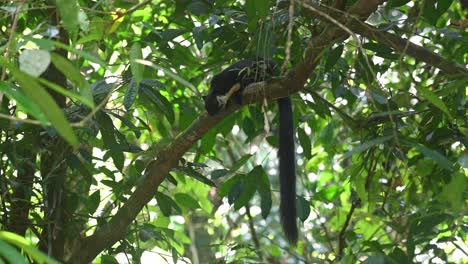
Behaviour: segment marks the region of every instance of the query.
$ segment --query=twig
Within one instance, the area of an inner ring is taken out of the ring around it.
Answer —
[[[195,232],[192,221],[187,217],[186,222],[187,220],[188,230],[189,236],[192,242],[190,245],[190,249],[192,256],[192,260],[194,264],[200,264],[198,250],[196,245],[196,241],[197,241]]]
[[[357,206],[357,202],[353,201],[349,212],[348,211],[347,217],[343,226],[339,234],[339,240],[338,259],[341,259],[343,255],[344,248],[346,247],[346,241],[345,234],[347,227],[348,227],[353,214]]]
[[[248,203],[245,207],[246,211],[246,214],[248,218],[249,227],[252,238],[253,241],[256,249],[256,252],[259,258],[263,261],[263,255],[261,249],[261,248],[256,232],[253,221],[253,219],[250,213],[250,206]]]
[[[140,3],[132,7],[124,12],[120,13],[117,13],[117,17],[115,19],[114,17],[114,21],[118,20],[118,19],[135,11],[142,6],[147,4],[153,0],[147,0],[145,1]]]
[[[80,121],[76,123],[72,123],[71,126],[74,127],[83,127],[98,111],[105,106],[112,94],[112,91],[109,91],[108,95],[84,118]]]
[[[452,244],[458,249],[463,252],[464,255],[467,256],[468,256],[468,253],[462,248],[464,247],[462,247],[456,243],[452,241],[451,240],[451,244]]]
[[[289,15],[288,32],[287,36],[287,40],[285,50],[285,58],[283,63],[281,67],[281,73],[285,72],[286,69],[291,57],[292,34],[292,33],[294,22],[294,4],[295,0],[290,0],[289,11],[288,9]]]
[[[12,41],[14,37],[18,22],[19,13],[20,13],[25,1],[27,1],[25,0],[21,2],[20,2],[17,8],[16,9],[14,16],[9,38],[7,43],[6,46],[6,50],[4,56],[5,60],[9,61],[8,60],[8,59],[10,52],[10,46]],[[0,80],[4,80],[6,76],[6,67],[3,67],[2,72],[1,78]]]
[[[41,125],[41,122],[37,120],[28,119],[24,119],[15,117],[1,113],[0,114],[0,118],[2,118],[13,121],[29,124],[37,125]]]

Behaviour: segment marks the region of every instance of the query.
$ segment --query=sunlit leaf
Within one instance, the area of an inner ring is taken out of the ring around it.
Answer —
[[[38,250],[37,248],[31,245],[31,243],[24,238],[16,234],[9,232],[1,231],[0,234],[0,240],[3,241],[7,242],[22,250],[29,256],[38,263],[57,264],[59,263]],[[20,262],[11,262],[14,263],[22,263]]]
[[[143,58],[142,55],[141,47],[140,43],[136,42],[132,45],[132,46],[130,50],[130,66],[132,74],[137,86],[140,84],[143,79],[144,70],[144,66],[142,64],[138,63],[137,64],[137,60],[141,60]]]
[[[52,62],[60,72],[61,72],[71,81],[76,84],[79,90],[80,97],[67,94],[72,98],[77,98],[85,104],[92,108],[94,107],[92,91],[88,83],[84,77],[77,68],[70,63],[70,61],[55,53],[51,53]]]
[[[19,57],[19,66],[20,70],[34,77],[40,76],[48,67],[51,61],[51,56],[49,52],[44,50],[35,50],[27,49],[22,52]]]

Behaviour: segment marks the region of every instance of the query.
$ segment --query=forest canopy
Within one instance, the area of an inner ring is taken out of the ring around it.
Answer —
[[[466,211],[468,163],[467,85],[468,81],[468,2],[463,0],[276,0],[54,0],[10,0],[0,2],[0,200],[0,261],[7,263],[258,263],[461,263],[468,262]],[[297,247],[290,244],[283,234],[279,218],[278,139],[279,112],[274,100],[288,96],[292,99],[297,183],[296,202],[299,232]],[[202,97],[208,93],[212,77],[239,60],[262,58],[276,62],[280,71],[274,78],[248,86],[243,92],[241,105],[231,102],[218,115],[207,115]]]

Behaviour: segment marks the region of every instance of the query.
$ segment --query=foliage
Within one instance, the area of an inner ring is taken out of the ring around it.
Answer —
[[[53,264],[58,263],[41,252],[33,246],[24,238],[16,234],[10,232],[0,231],[0,257],[10,263],[48,263]],[[18,249],[22,250],[28,257],[28,260],[25,259],[19,251]]]
[[[289,69],[300,70],[310,44],[326,35],[337,24],[313,14],[314,1],[296,1],[291,10],[289,1],[180,0],[126,1],[57,0],[53,5],[46,1],[6,1],[1,4],[0,23],[1,76],[0,85],[0,180],[2,188],[2,228],[29,238],[42,250],[62,261],[72,263],[92,234],[127,217],[132,221],[109,246],[101,249],[96,263],[115,263],[123,258],[138,262],[151,250],[167,261],[216,262],[244,262],[371,263],[460,263],[467,260],[466,233],[467,140],[466,95],[468,48],[466,24],[468,13],[457,0],[389,0],[368,18],[367,23],[402,40],[409,39],[421,49],[406,45],[403,51],[366,35],[350,24],[354,35],[323,47],[304,88],[292,95],[297,139],[298,210],[301,238],[297,248],[290,247],[282,234],[278,216],[277,141],[277,109],[273,102],[245,106],[219,121],[200,124],[210,129],[207,133],[187,136],[201,138],[180,158],[166,150],[176,148],[181,133],[193,129],[204,109],[201,95],[207,92],[210,77],[240,59],[261,56],[285,65],[281,80]],[[148,172],[155,160],[170,160],[169,174],[161,176],[164,181],[146,197],[138,188],[147,183]],[[1,233],[1,258],[22,257],[17,250],[4,242],[7,233]],[[39,253],[13,243],[33,260],[48,262]],[[320,10],[334,16],[335,12],[325,8],[343,1],[321,1]],[[123,209],[145,203],[136,218]],[[347,1],[346,8],[365,1]]]

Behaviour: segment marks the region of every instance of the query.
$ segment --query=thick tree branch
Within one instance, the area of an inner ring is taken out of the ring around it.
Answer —
[[[424,62],[441,70],[446,74],[468,76],[468,70],[461,65],[447,59],[421,46],[415,44],[394,34],[383,31],[362,21],[362,11],[366,5],[357,7],[357,5],[353,6],[348,13],[318,5],[310,1],[307,5],[314,7],[310,9],[307,9],[307,13],[325,22],[332,24],[329,18],[324,15],[326,15],[339,22],[347,28],[356,33],[383,44],[390,47],[400,54],[408,54],[416,59]],[[357,9],[361,15],[357,17],[349,14],[353,14],[355,9]]]
[[[468,76],[468,70],[461,65],[447,59],[423,47],[413,43],[392,33],[382,31],[375,27],[358,21],[353,21],[350,25],[350,27],[353,31],[366,37],[386,45],[392,48],[399,53],[404,53],[410,55],[416,59],[424,62],[441,70],[446,74]]]
[[[122,206],[109,222],[96,230],[94,234],[81,241],[80,246],[74,249],[71,257],[67,262],[72,263],[86,263],[91,261],[103,250],[111,246],[125,235],[128,226],[138,214],[143,207],[152,199],[157,189],[171,169],[175,167],[182,156],[208,131],[228,115],[241,107],[232,103],[225,111],[213,117],[204,112],[183,132],[176,137],[172,143],[158,153],[158,159],[151,163],[142,181],[137,187],[126,203]],[[336,30],[335,26],[330,26],[324,33],[310,41],[302,61],[281,80],[269,83],[267,88],[264,83],[251,85],[244,92],[243,100],[245,104],[257,102],[261,103],[265,99],[270,100],[287,96],[303,88],[309,76],[317,65],[322,51],[334,42],[345,39],[349,36],[341,30]],[[354,5],[359,6],[366,6],[366,15],[359,9],[356,15],[368,17],[382,1],[376,0],[360,0]],[[265,89],[268,89],[268,93],[264,93]]]

